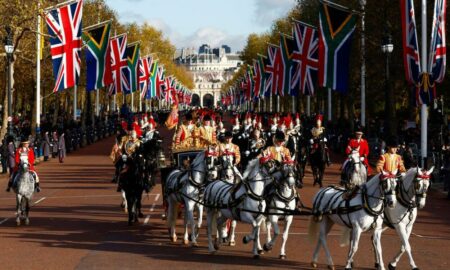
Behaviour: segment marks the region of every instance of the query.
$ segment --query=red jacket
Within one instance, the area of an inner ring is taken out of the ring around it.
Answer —
[[[359,142],[355,139],[351,139],[346,149],[346,154],[348,155],[351,153],[352,149],[358,149],[361,157],[364,157],[364,163],[367,167],[368,165],[369,148],[368,143],[365,139],[361,139]]]
[[[33,149],[28,148],[28,161],[30,166],[30,170],[33,171],[35,171],[34,164],[35,158]],[[21,147],[17,149],[15,155],[15,164],[14,172],[16,172],[20,163],[20,157],[23,150],[23,148]]]
[[[135,122],[133,122],[133,130],[135,130],[138,138],[142,137],[142,130],[139,124]]]

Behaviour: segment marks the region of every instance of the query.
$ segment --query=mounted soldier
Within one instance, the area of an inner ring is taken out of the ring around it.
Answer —
[[[326,156],[326,161],[328,166],[330,166],[331,162],[330,163],[329,153],[327,145],[327,140],[325,132],[325,128],[322,125],[323,119],[323,115],[319,114],[317,114],[315,118],[315,122],[316,122],[315,126],[311,129],[310,150],[310,155],[314,154],[314,153],[318,148],[320,143],[323,143],[324,145]]]
[[[349,156],[352,152],[353,151],[358,151],[359,153],[360,162],[362,162],[365,166],[369,175],[370,170],[370,167],[368,162],[369,150],[369,146],[367,140],[366,140],[362,138],[363,134],[362,130],[359,128],[355,133],[355,138],[350,140],[347,147],[345,151],[346,155]],[[348,182],[347,175],[348,165],[350,160],[348,158],[343,164],[341,170],[342,168],[341,177],[341,181],[345,183]]]
[[[19,166],[22,160],[23,161],[28,162],[29,166],[29,170],[31,173],[35,181],[35,190],[40,193],[39,179],[38,175],[36,173],[34,166],[35,157],[33,149],[29,147],[29,143],[30,143],[28,140],[24,139],[21,143],[19,148],[16,150],[15,155],[15,163],[14,172],[11,176],[8,182],[8,186],[6,190],[8,192],[10,192],[11,186],[12,188],[15,184],[15,180],[18,175]]]

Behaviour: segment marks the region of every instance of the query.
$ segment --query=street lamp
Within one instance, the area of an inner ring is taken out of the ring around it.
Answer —
[[[6,25],[5,30],[7,34],[7,35],[4,39],[4,46],[6,54],[7,59],[7,63],[8,85],[8,122],[7,131],[8,135],[12,136],[13,135],[12,126],[12,103],[11,82],[11,63],[13,59],[13,55],[14,49],[12,32],[10,27]]]
[[[385,134],[389,135],[393,135],[394,131],[395,116],[394,101],[394,97],[392,91],[390,90],[389,65],[389,58],[394,48],[390,34],[386,34],[382,42],[381,49],[385,56],[385,110],[386,114],[385,123],[384,128],[385,126]]]

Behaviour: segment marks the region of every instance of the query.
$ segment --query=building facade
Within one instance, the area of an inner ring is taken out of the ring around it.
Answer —
[[[219,48],[211,48],[206,43],[197,50],[193,48],[184,48],[178,51],[175,60],[176,64],[184,66],[192,76],[195,85],[193,90],[192,106],[199,106],[212,108],[218,105],[221,92],[222,85],[232,78],[233,74],[237,71],[239,67],[243,62],[240,58],[240,54],[231,53],[231,48],[225,45]]]

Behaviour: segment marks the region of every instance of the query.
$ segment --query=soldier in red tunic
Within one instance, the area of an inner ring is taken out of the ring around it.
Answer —
[[[14,172],[11,176],[8,183],[8,187],[6,191],[9,192],[11,187],[13,186],[14,180],[18,172],[19,167],[21,160],[27,160],[29,164],[29,170],[35,179],[35,188],[37,192],[40,192],[39,181],[39,179],[35,171],[34,164],[35,158],[33,149],[29,149],[29,141],[25,140],[26,141],[22,141],[20,147],[16,150],[15,157],[15,163]]]
[[[358,150],[361,158],[361,161],[365,164],[368,169],[369,167],[368,161],[369,151],[369,146],[367,140],[366,140],[362,138],[363,134],[363,133],[359,128],[355,133],[355,138],[350,140],[348,145],[346,149],[346,154],[349,155],[352,151],[353,149]]]

